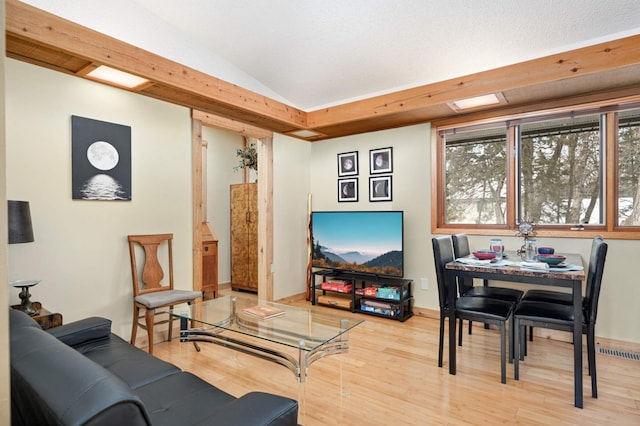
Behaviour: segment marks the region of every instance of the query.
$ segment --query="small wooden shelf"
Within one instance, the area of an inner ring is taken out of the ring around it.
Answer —
[[[63,324],[63,319],[62,314],[58,313],[53,313],[42,307],[41,302],[33,302],[32,304],[34,308],[40,312],[36,315],[31,316],[43,329],[47,329],[60,326]],[[20,305],[13,305],[12,308],[15,309],[20,310]]]
[[[337,308],[347,309],[351,311],[393,319],[403,322],[413,315],[413,305],[412,280],[398,278],[382,277],[370,274],[365,274],[338,272],[331,270],[321,269],[312,271],[312,282],[311,301],[313,305],[320,304]],[[330,279],[350,281],[353,285],[350,292],[346,293],[322,288],[322,283]],[[379,290],[380,288],[389,290],[385,292]],[[320,277],[322,282],[317,282]],[[394,293],[398,294],[396,299]],[[383,297],[378,296],[383,293]]]

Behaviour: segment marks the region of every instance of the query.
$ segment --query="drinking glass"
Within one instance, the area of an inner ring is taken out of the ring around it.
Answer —
[[[527,239],[525,245],[525,261],[536,261],[537,251],[537,241],[534,239]]]
[[[503,248],[504,248],[502,239],[495,238],[490,240],[490,245],[489,249],[497,253],[496,258],[497,259],[502,259],[503,253]]]

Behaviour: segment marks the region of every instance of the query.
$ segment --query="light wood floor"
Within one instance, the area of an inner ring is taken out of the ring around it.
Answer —
[[[239,396],[251,391],[264,391],[283,395],[298,400],[301,405],[299,422],[304,425],[476,425],[516,424],[531,425],[640,425],[640,362],[597,354],[597,365],[599,398],[591,398],[590,378],[586,373],[586,351],[584,358],[584,410],[573,407],[573,351],[570,343],[537,337],[529,346],[529,352],[525,362],[520,364],[520,381],[513,380],[513,365],[507,365],[507,384],[500,384],[498,332],[478,325],[471,336],[464,334],[463,347],[458,347],[458,373],[454,376],[448,374],[447,345],[445,337],[445,364],[442,369],[437,367],[438,334],[439,320],[415,316],[403,323],[361,314],[344,313],[366,320],[350,332],[350,350],[347,354],[321,359],[310,366],[308,381],[303,385],[298,384],[291,372],[282,366],[214,344],[202,343],[200,353],[196,352],[192,344],[180,344],[177,338],[170,342],[155,343],[154,350],[155,355],[197,375],[232,395]],[[616,344],[600,340],[599,344],[605,347]],[[306,301],[294,304],[311,307]]]

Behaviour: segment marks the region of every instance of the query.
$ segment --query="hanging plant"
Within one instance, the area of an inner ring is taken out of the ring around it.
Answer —
[[[251,144],[243,148],[237,149],[236,154],[239,159],[239,165],[233,168],[236,171],[247,168],[251,170],[258,170],[258,158],[257,150],[255,144]]]

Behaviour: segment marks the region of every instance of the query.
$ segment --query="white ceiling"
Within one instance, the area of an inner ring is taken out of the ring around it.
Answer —
[[[640,0],[109,0],[22,0],[27,3],[216,77],[307,111],[448,79],[640,33]]]

